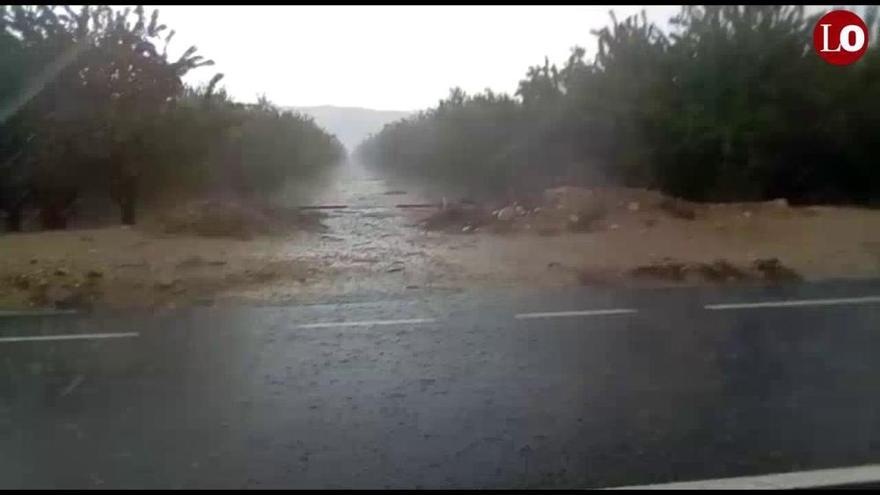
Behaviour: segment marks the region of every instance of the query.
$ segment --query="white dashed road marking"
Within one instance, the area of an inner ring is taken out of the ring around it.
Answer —
[[[730,478],[636,486],[616,487],[611,489],[797,489],[840,486],[868,483],[875,483],[880,481],[880,465],[875,464],[856,467],[828,469]]]
[[[55,335],[26,336],[10,337],[0,337],[0,343],[28,342],[39,341],[51,341],[74,340],[101,339],[123,338],[138,337],[140,333],[130,332],[124,333],[112,333],[90,334],[77,334]]]
[[[747,309],[754,308],[785,307],[818,306],[880,303],[880,296],[867,296],[863,297],[824,299],[792,300],[741,303],[719,304],[704,305],[704,308],[710,310]]]
[[[365,321],[333,322],[319,323],[303,324],[297,325],[297,328],[324,328],[339,327],[362,326],[398,325],[413,324],[424,324],[437,322],[435,318],[419,318],[417,319],[383,320]]]
[[[548,318],[559,317],[593,316],[624,314],[629,314],[636,313],[637,309],[621,308],[619,309],[583,310],[577,311],[542,312],[530,313],[522,313],[514,315],[516,319]]]
[[[84,380],[84,376],[80,374],[75,376],[68,386],[65,387],[59,394],[60,398],[68,395],[76,389]]]

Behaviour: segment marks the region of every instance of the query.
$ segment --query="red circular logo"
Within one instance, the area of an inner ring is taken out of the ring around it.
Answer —
[[[868,43],[868,32],[866,24],[857,14],[847,10],[834,10],[823,16],[814,27],[813,39],[815,52],[825,61],[834,65],[848,65],[858,60],[866,52]]]

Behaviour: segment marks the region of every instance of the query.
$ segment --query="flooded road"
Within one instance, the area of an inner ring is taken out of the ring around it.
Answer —
[[[445,280],[456,273],[456,268],[447,261],[448,247],[463,244],[458,240],[427,232],[419,226],[420,220],[436,211],[443,197],[439,195],[430,195],[369,170],[357,162],[346,162],[315,183],[290,186],[279,201],[289,206],[315,207],[327,216],[321,221],[328,229],[323,233],[300,233],[281,250],[283,256],[304,256],[316,260],[325,276],[309,285],[308,291],[351,299],[374,294],[400,293],[428,288],[443,290]],[[267,289],[277,291],[278,287]]]
[[[412,210],[396,207],[402,204],[426,204],[430,202],[427,198],[404,190],[387,179],[371,173],[362,166],[353,161],[339,167],[325,189],[317,191],[308,204],[316,206],[327,206],[340,205],[346,208],[324,210],[329,215],[324,222],[330,231],[320,239],[333,246],[334,255],[343,260],[377,265],[377,269],[392,270],[396,267],[401,268],[403,264],[416,265],[420,263],[419,258],[425,256],[422,241],[425,235],[417,226],[417,216],[428,214],[437,208],[432,207],[420,208],[415,216]]]
[[[301,187],[292,186],[288,194],[302,205],[346,205],[351,208],[390,208],[402,203],[438,202],[439,198],[414,189],[379,172],[371,170],[359,162],[350,160],[332,170],[313,184],[305,184]]]

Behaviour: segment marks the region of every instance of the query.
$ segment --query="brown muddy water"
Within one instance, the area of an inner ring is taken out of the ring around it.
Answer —
[[[300,233],[288,240],[280,255],[310,258],[319,264],[324,275],[310,283],[307,292],[350,296],[364,295],[377,292],[408,292],[422,289],[457,290],[461,286],[454,281],[467,274],[456,259],[455,251],[475,246],[474,239],[464,236],[453,236],[427,232],[419,224],[422,219],[435,212],[442,200],[442,194],[429,192],[378,174],[355,162],[347,162],[316,183],[296,185],[287,188],[278,201],[288,206],[303,206],[319,208],[326,216],[323,221],[328,230],[323,233]],[[270,287],[256,292],[283,291],[284,287]]]

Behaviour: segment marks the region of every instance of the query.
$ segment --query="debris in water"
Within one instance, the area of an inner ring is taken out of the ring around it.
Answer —
[[[695,208],[686,202],[676,198],[664,198],[659,204],[659,208],[674,217],[687,220],[694,220],[696,216]]]
[[[506,206],[498,211],[496,218],[500,221],[504,222],[508,222],[512,220],[516,217],[517,213],[515,207],[511,206]]]
[[[797,272],[790,268],[783,265],[778,258],[771,258],[767,259],[758,259],[753,262],[753,267],[763,275],[764,279],[772,282],[791,281],[798,281],[803,278]]]
[[[177,279],[165,278],[158,281],[155,285],[156,288],[162,290],[166,290],[171,288],[177,283]]]
[[[700,263],[691,267],[708,281],[717,282],[733,281],[746,280],[750,278],[746,272],[723,259],[718,259],[710,264]]]
[[[404,266],[401,264],[397,264],[397,263],[385,269],[387,270],[385,271],[389,273],[398,272],[404,270]]]

